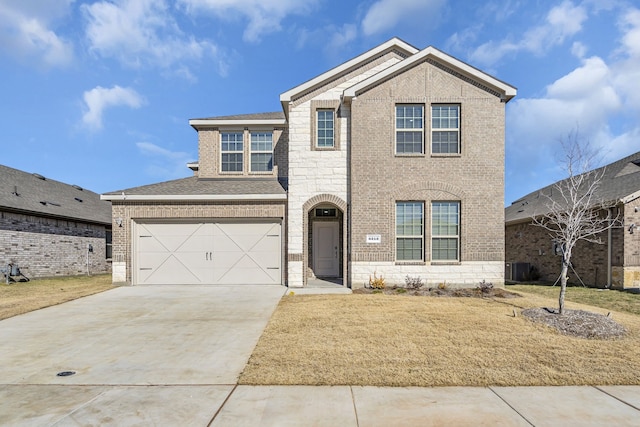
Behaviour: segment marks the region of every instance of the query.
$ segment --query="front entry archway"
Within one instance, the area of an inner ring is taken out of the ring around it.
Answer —
[[[304,206],[304,252],[305,269],[304,280],[305,287],[309,279],[323,279],[348,286],[343,279],[346,275],[346,265],[345,256],[347,244],[346,240],[346,203],[336,196],[324,194],[313,197]]]

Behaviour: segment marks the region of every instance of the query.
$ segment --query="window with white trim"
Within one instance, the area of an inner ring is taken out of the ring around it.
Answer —
[[[221,172],[243,172],[243,132],[223,132],[221,135]]]
[[[403,104],[401,105],[396,105],[396,118],[395,123],[396,133],[396,154],[423,154],[424,114],[424,109],[423,105],[417,104]]]
[[[424,206],[423,202],[406,201],[396,202],[396,261],[422,261],[424,244],[423,242],[424,230]]]
[[[460,202],[452,202],[438,201],[431,204],[432,221],[431,252],[431,261],[459,261],[460,211]]]
[[[431,115],[432,149],[431,147],[432,154],[460,154],[460,105],[431,105]]]
[[[273,170],[273,132],[251,132],[250,136],[251,144],[251,160],[250,167],[251,172],[268,172]]]
[[[318,109],[316,113],[316,146],[320,148],[330,148],[334,147],[334,111],[331,109]]]

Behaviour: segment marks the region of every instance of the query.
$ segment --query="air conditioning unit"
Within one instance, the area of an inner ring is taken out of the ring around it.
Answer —
[[[505,280],[514,281],[524,281],[528,280],[529,273],[531,268],[530,263],[519,262],[517,263],[505,263]]]

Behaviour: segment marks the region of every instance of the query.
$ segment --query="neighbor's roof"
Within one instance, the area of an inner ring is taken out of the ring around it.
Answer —
[[[161,201],[184,200],[286,200],[286,192],[276,179],[272,178],[217,178],[203,179],[194,176],[185,178],[137,187],[107,193],[100,196],[105,200],[150,200]]]
[[[26,172],[0,165],[0,209],[42,216],[104,224],[111,224],[111,204],[101,200],[98,194],[75,185],[71,185],[49,179],[41,175]]]
[[[189,124],[195,128],[201,126],[248,125],[282,125],[286,124],[285,113],[281,112],[272,112],[219,116],[204,118],[189,119]]]
[[[615,162],[597,169],[596,171],[605,171],[594,199],[606,202],[622,202],[627,203],[640,197],[640,151],[634,154]],[[505,209],[505,220],[507,224],[529,220],[534,217],[548,213],[548,206],[551,200],[561,203],[561,197],[556,187],[566,180],[562,180],[543,188],[535,191],[515,201]]]

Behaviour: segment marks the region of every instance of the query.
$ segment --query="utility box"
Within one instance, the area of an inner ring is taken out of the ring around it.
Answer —
[[[519,262],[515,263],[509,263],[509,262],[505,264],[505,280],[516,281],[520,282],[528,280],[531,266],[530,263]]]

